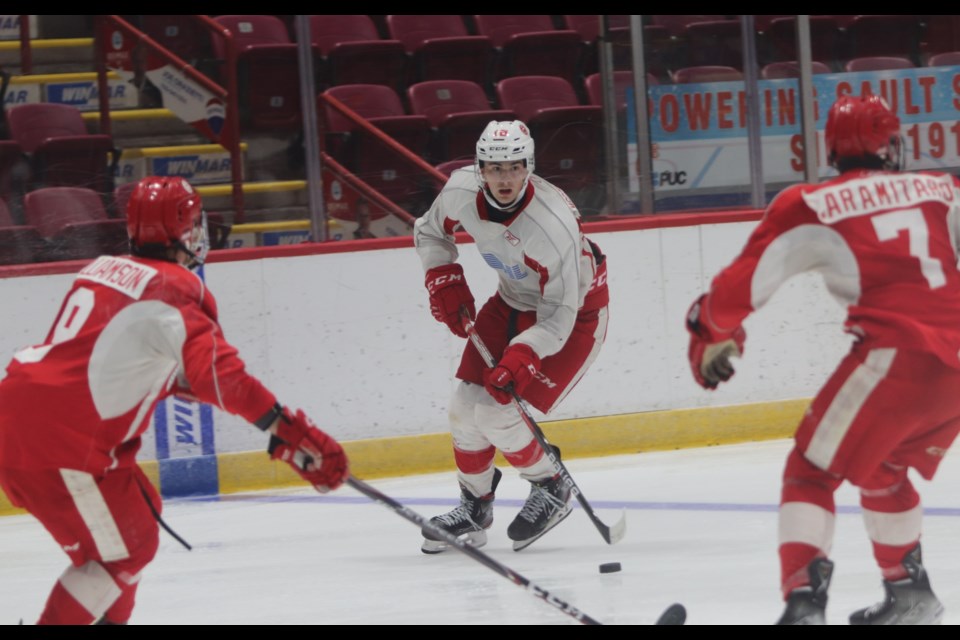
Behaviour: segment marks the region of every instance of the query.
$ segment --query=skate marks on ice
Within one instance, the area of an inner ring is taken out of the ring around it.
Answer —
[[[167,502],[163,518],[195,548],[189,552],[164,532],[157,557],[144,574],[131,624],[413,624],[450,625],[518,624],[559,625],[580,623],[518,590],[517,586],[461,553],[422,554],[420,529],[347,487],[323,497],[308,489]],[[569,466],[599,513],[627,508],[632,522],[622,542],[612,547],[600,540],[590,520],[575,513],[529,548],[515,553],[505,530],[522,505],[530,486],[507,468],[498,490],[486,554],[605,624],[656,624],[680,602],[688,614],[683,624],[771,625],[782,611],[776,550],[779,481],[789,442],[775,442],[569,461]],[[68,559],[30,516],[0,517],[0,621],[33,623]],[[960,624],[960,498],[954,490],[960,482],[958,456],[949,453],[933,483],[915,480],[925,504],[924,556],[933,589],[946,607],[944,624]],[[849,613],[882,599],[883,593],[852,489],[844,488],[837,492],[839,511],[833,557],[836,562],[827,614],[828,624],[846,624]],[[378,489],[428,517],[449,509],[457,501],[458,489],[453,472],[370,482]],[[621,572],[599,574],[598,565],[621,562]]]

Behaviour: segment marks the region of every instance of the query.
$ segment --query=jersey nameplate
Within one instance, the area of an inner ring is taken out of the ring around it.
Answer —
[[[941,201],[948,205],[957,203],[959,194],[955,191],[951,176],[908,175],[893,175],[885,174],[857,179],[802,194],[803,200],[815,212],[822,223],[833,224],[848,218],[871,214],[879,211],[917,205],[925,201]]]
[[[77,278],[94,282],[107,286],[127,295],[134,299],[139,299],[152,278],[157,274],[157,269],[120,257],[102,256],[79,272]]]

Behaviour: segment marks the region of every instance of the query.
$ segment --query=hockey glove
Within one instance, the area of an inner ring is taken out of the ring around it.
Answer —
[[[346,480],[349,474],[347,458],[340,444],[333,438],[322,431],[299,409],[293,416],[288,408],[284,407],[269,442],[268,449],[271,459],[283,461],[287,463],[319,492],[324,493],[337,488]]]
[[[701,321],[702,304],[706,297],[705,293],[694,302],[687,314],[686,325],[690,335],[690,341],[688,355],[694,378],[699,385],[708,390],[716,389],[720,382],[724,382],[730,379],[735,371],[730,361],[730,357],[742,357],[746,335],[741,325],[729,332],[714,331]]]
[[[467,337],[461,321],[461,306],[465,306],[472,319],[476,315],[474,298],[466,282],[462,267],[457,262],[429,269],[426,273],[425,284],[430,296],[430,307],[433,315],[437,320],[446,324],[455,335],[462,338]]]
[[[512,398],[511,389],[519,395],[534,378],[541,365],[541,360],[531,347],[522,343],[517,343],[506,348],[499,362],[494,368],[484,371],[483,378],[485,388],[499,404],[508,404]]]

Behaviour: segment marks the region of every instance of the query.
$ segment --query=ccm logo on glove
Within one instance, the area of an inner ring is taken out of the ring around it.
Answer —
[[[484,385],[489,394],[501,404],[508,404],[512,398],[511,390],[520,395],[538,373],[541,363],[539,356],[527,344],[518,343],[507,347],[502,356],[499,363],[493,368],[484,372]]]
[[[461,323],[461,307],[465,307],[469,313],[469,317],[474,318],[476,314],[474,298],[467,284],[461,264],[453,263],[429,269],[426,273],[425,285],[429,293],[431,312],[435,319],[447,325],[451,332],[461,338],[468,337]]]

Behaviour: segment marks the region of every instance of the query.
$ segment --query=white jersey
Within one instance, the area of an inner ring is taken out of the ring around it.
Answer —
[[[528,344],[542,359],[561,350],[572,330],[579,310],[592,286],[605,288],[605,282],[596,282],[600,252],[581,232],[580,213],[566,194],[542,178],[532,175],[518,210],[502,223],[491,220],[487,213],[489,207],[479,187],[473,167],[455,171],[430,208],[414,225],[414,243],[425,270],[455,262],[459,254],[453,233],[462,229],[472,238],[485,261],[499,276],[498,292],[507,304],[520,311],[537,311],[537,323],[510,342]]]

